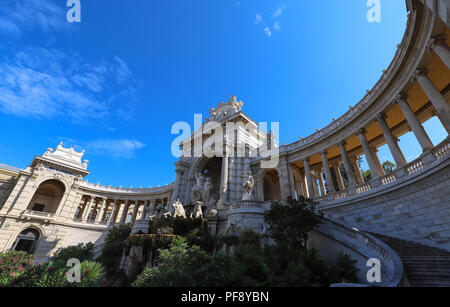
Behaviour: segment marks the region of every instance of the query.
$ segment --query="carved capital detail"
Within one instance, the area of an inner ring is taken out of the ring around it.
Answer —
[[[402,100],[406,102],[409,98],[409,95],[405,93],[401,93],[395,97],[395,103],[399,103]]]
[[[413,82],[417,80],[419,77],[423,76],[427,76],[428,72],[429,72],[428,68],[420,68],[418,69],[414,72],[412,77],[411,79]]]

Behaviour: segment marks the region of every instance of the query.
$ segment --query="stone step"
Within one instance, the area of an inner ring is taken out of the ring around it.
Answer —
[[[403,263],[406,275],[411,286],[414,287],[438,287],[443,286],[450,287],[450,252],[433,247],[427,246],[417,243],[389,237],[381,235],[373,234],[392,248],[400,257]]]

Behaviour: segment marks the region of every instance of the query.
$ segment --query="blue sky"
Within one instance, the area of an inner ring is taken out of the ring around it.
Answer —
[[[185,0],[81,1],[81,23],[67,23],[65,0],[0,0],[0,120],[5,128],[0,131],[0,163],[25,168],[34,156],[44,153],[47,147],[54,147],[61,141],[78,149],[84,148],[90,163],[88,181],[127,187],[155,186],[173,182],[176,158],[171,155],[171,144],[175,137],[170,132],[174,122],[185,121],[193,124],[193,113],[208,114],[209,109],[234,94],[245,103],[243,111],[256,121],[280,122],[280,143],[294,142],[301,136],[305,137],[342,115],[350,105],[355,105],[377,81],[392,59],[406,27],[405,0],[381,0],[381,23],[369,23],[366,18],[368,8],[365,0],[340,1],[256,0]],[[420,148],[411,135],[405,135],[399,143],[409,160],[418,156]],[[436,144],[447,135],[435,120],[424,125]],[[386,148],[380,148],[380,159],[391,159]]]

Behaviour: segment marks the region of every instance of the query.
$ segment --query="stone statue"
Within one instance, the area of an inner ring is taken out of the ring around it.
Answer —
[[[243,184],[244,195],[243,196],[243,200],[251,200],[252,198],[252,193],[254,186],[254,179],[251,171],[248,172],[248,177],[247,181]]]
[[[196,175],[196,183],[193,188],[191,194],[191,203],[194,204],[198,201],[200,201],[202,197],[203,189],[204,177],[202,173],[200,172],[199,171]]]
[[[199,201],[197,201],[192,212],[191,213],[190,218],[195,219],[201,218],[203,217],[203,213],[202,208],[203,203]]]
[[[203,188],[202,199],[205,205],[209,206],[209,202],[211,198],[211,191],[213,187],[213,185],[210,178],[208,177],[205,182]]]
[[[177,202],[176,202],[172,205],[175,210],[175,212],[173,216],[175,218],[181,217],[186,219],[187,217],[183,204],[181,203],[179,199],[178,198]]]
[[[147,212],[148,210],[148,215],[151,216],[155,215],[156,213],[155,200],[151,200],[150,205],[146,206]]]

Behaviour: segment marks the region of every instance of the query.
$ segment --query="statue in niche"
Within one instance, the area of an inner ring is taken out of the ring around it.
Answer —
[[[252,194],[254,187],[254,178],[251,171],[248,172],[248,177],[247,181],[243,184],[244,195],[243,196],[243,200],[252,200]]]
[[[196,177],[196,183],[193,188],[191,194],[191,201],[194,206],[196,202],[201,200],[202,198],[203,191],[204,177],[202,173],[201,172],[197,172]]]
[[[213,189],[213,185],[210,177],[206,178],[206,182],[204,183],[202,196],[202,200],[203,200],[205,205],[208,206],[209,206],[209,202],[211,198],[211,190]]]
[[[186,219],[187,217],[183,204],[181,203],[179,199],[178,198],[177,202],[176,202],[172,205],[175,211],[174,215],[173,216],[174,218],[178,218],[178,217]]]

